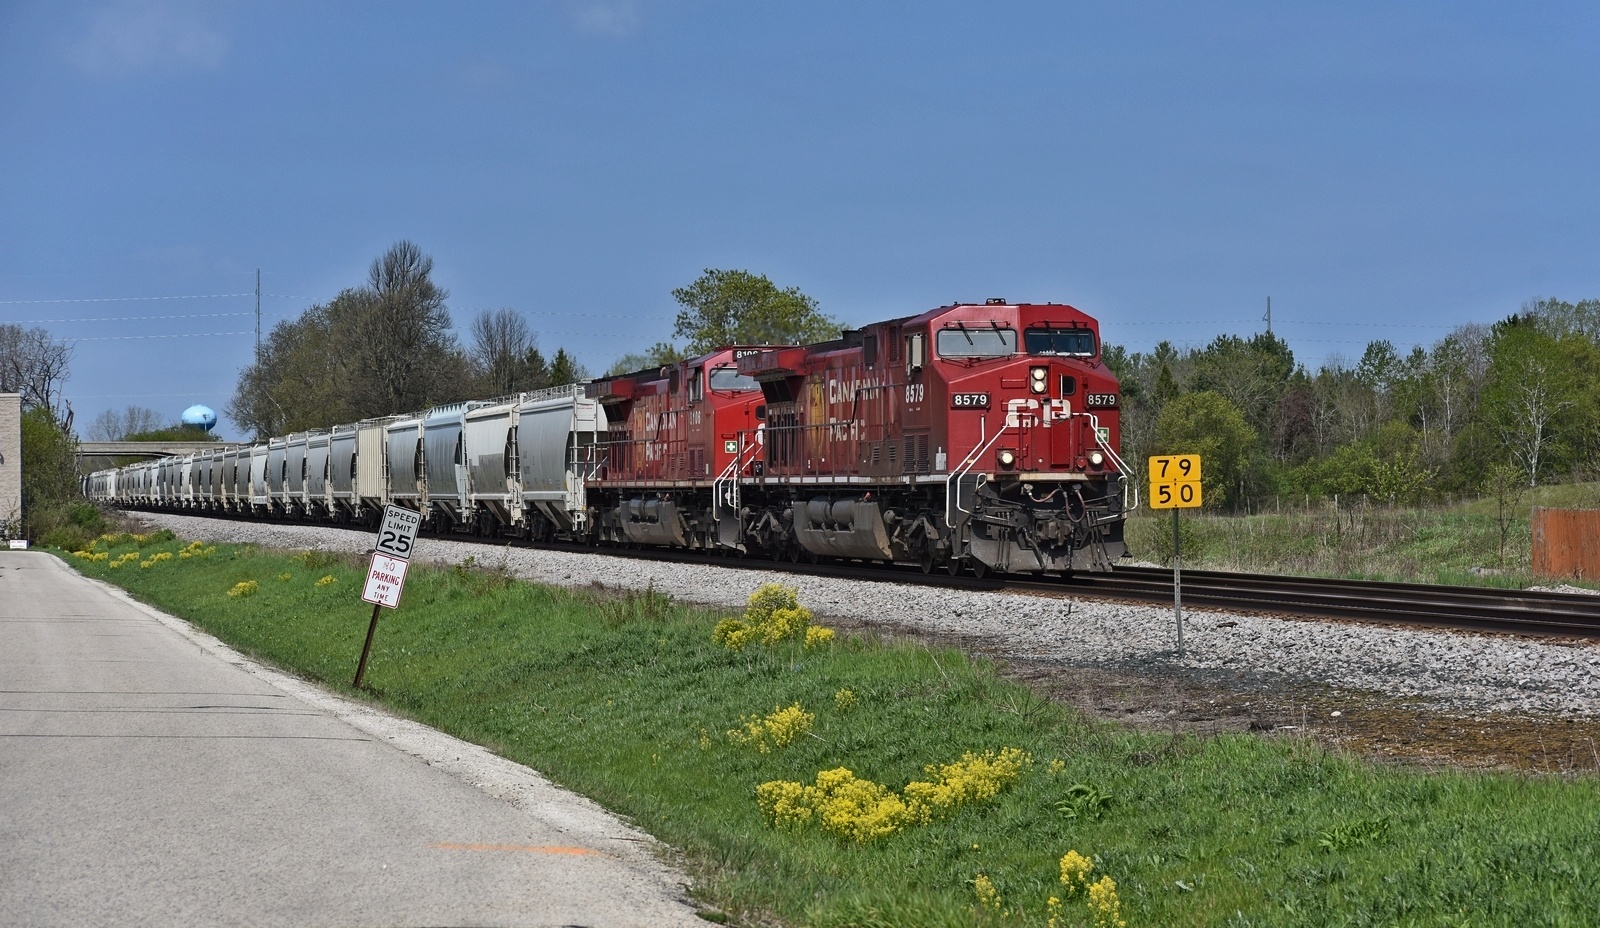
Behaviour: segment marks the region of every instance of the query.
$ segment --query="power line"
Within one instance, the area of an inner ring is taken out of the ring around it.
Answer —
[[[247,312],[209,313],[201,314],[151,315],[108,317],[92,317],[69,319],[50,319],[16,320],[11,324],[79,323],[180,319],[209,318],[252,315]]]
[[[254,295],[251,293],[233,293],[229,294],[213,294],[129,297],[95,298],[40,299],[24,300],[0,300],[0,305],[47,304],[144,301],[200,299],[240,298]]]
[[[255,291],[243,293],[202,294],[155,296],[139,296],[96,298],[68,298],[13,300],[0,300],[0,305],[58,304],[75,303],[120,302],[175,300],[244,298],[256,296]],[[285,299],[315,301],[316,298],[290,295],[262,293],[261,297]]]
[[[70,342],[110,340],[154,339],[208,337],[239,336],[250,335],[252,332],[196,333],[162,334],[113,336],[69,337],[63,340]]]

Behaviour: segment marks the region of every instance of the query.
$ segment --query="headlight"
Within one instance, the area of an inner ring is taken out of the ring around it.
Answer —
[[[1093,466],[1098,468],[1102,466],[1104,462],[1104,456],[1100,451],[1096,450],[1089,453],[1088,457],[1089,463]]]
[[[1035,394],[1042,394],[1047,391],[1048,371],[1046,367],[1031,367],[1030,372],[1029,386],[1031,392]]]
[[[1016,458],[1015,453],[1009,449],[1001,449],[997,455],[997,460],[1001,468],[1010,469],[1015,466]]]

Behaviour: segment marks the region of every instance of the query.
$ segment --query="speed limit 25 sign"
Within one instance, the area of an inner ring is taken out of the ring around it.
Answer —
[[[413,550],[422,517],[420,513],[399,506],[389,505],[385,510],[374,552],[392,558],[408,561]]]
[[[1150,505],[1152,509],[1196,508],[1202,505],[1201,474],[1201,457],[1197,454],[1152,456],[1148,459],[1150,479]]]

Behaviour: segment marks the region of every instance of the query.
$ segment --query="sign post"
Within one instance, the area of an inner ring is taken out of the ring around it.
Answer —
[[[1173,558],[1174,580],[1174,610],[1177,635],[1177,650],[1181,656],[1184,652],[1184,632],[1181,608],[1181,566],[1179,520],[1179,508],[1198,508],[1202,503],[1201,476],[1201,457],[1197,455],[1163,455],[1148,458],[1150,481],[1150,505],[1152,509],[1172,509],[1174,547]]]
[[[352,686],[360,689],[382,608],[398,608],[410,557],[421,521],[420,513],[396,505],[386,506],[361,599],[374,605],[373,612]]]

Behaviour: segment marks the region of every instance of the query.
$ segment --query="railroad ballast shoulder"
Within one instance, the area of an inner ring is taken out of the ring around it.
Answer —
[[[733,346],[663,367],[509,397],[461,403],[96,472],[83,481],[91,498],[128,507],[372,525],[390,503],[422,511],[433,530],[485,536],[724,550],[795,559],[844,558],[918,563],[925,569],[1057,573],[1108,569],[1122,554],[1127,482],[1120,457],[1118,382],[1101,361],[1098,323],[1072,306],[991,302],[958,304],[849,331],[836,341],[802,346]]]

